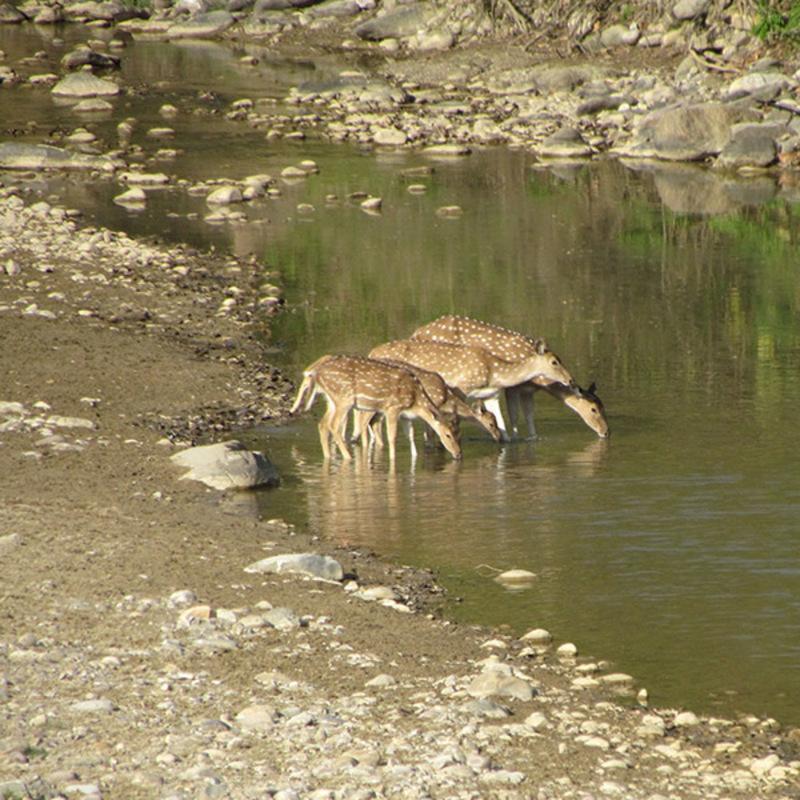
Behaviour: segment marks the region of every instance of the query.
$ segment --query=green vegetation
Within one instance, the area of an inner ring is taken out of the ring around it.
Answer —
[[[793,0],[789,2],[771,2],[767,0],[761,0],[758,5],[758,18],[752,33],[765,41],[789,41],[795,43],[800,42],[800,2]]]

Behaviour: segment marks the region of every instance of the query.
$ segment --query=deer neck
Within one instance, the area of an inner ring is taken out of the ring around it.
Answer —
[[[536,357],[518,362],[510,362],[495,358],[492,365],[492,378],[491,382],[493,386],[501,387],[514,386],[526,382],[536,375],[540,370]]]

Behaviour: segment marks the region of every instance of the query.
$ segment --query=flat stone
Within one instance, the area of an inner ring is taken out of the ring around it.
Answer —
[[[529,643],[537,643],[541,644],[550,643],[553,637],[551,633],[545,629],[537,628],[529,631],[519,638],[521,641]]]
[[[245,708],[236,715],[235,720],[243,731],[252,732],[261,732],[270,731],[274,726],[279,716],[277,712],[273,707],[262,704],[254,704]]]
[[[299,554],[285,554],[269,557],[253,563],[244,568],[247,573],[297,573],[309,575],[314,577],[337,582],[343,580],[344,572],[339,562],[329,557],[311,553],[303,553]]]
[[[496,576],[495,580],[501,583],[509,585],[520,585],[532,583],[536,578],[536,574],[524,569],[511,569],[503,572]]]
[[[146,194],[141,187],[134,187],[114,197],[113,202],[119,205],[144,205],[147,199]]]
[[[251,452],[235,439],[221,443],[189,448],[171,456],[171,460],[179,466],[185,467],[189,470],[180,478],[184,480],[196,480],[218,490],[246,488],[275,485],[279,482],[277,471],[266,456],[259,452]]]
[[[8,169],[37,170],[86,170],[95,169],[105,171],[112,171],[123,163],[121,161],[104,156],[98,156],[73,152],[49,145],[33,144],[28,144],[17,142],[1,142],[0,147],[0,167]]]
[[[22,541],[22,537],[18,533],[8,534],[9,535],[0,536],[0,555],[4,555],[7,554],[21,545]]]
[[[276,607],[265,612],[262,616],[264,622],[276,629],[284,631],[299,628],[301,624],[299,616],[291,609],[283,607]]]
[[[174,39],[179,38],[214,38],[229,28],[235,23],[235,19],[230,12],[221,9],[205,13],[197,14],[189,19],[170,25],[166,31],[168,38]]]
[[[512,675],[505,675],[494,671],[490,671],[477,676],[466,688],[467,693],[472,697],[483,698],[494,696],[508,697],[523,701],[527,701],[533,698],[535,694],[533,687],[526,681]]]
[[[70,705],[70,710],[77,713],[96,714],[102,714],[111,713],[114,709],[114,705],[109,699],[89,699],[91,700],[79,701]]]
[[[110,80],[99,78],[89,73],[81,71],[67,75],[54,86],[51,91],[55,96],[70,97],[78,97],[113,96],[119,94],[121,90],[117,84]]]

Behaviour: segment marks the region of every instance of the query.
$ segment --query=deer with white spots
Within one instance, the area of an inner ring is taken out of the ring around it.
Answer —
[[[432,428],[450,454],[457,459],[461,457],[461,448],[453,432],[417,377],[406,368],[358,356],[340,355],[327,355],[319,359],[304,370],[303,379],[290,413],[296,413],[302,405],[307,411],[319,393],[327,399],[328,406],[318,426],[323,455],[326,459],[330,458],[330,437],[334,440],[345,461],[353,458],[343,436],[348,414],[353,409],[366,412],[383,414],[386,423],[390,462],[395,463],[398,421],[409,431],[413,458],[416,452],[410,427],[410,419],[420,418]]]
[[[514,435],[518,434],[517,418],[521,409],[526,420],[529,437],[536,437],[534,417],[534,398],[536,394],[543,392],[551,395],[579,415],[584,422],[601,438],[608,438],[610,431],[603,404],[596,392],[596,387],[593,382],[586,390],[579,387],[570,387],[557,383],[541,387],[532,381],[515,387],[510,387],[505,390],[505,396],[509,419],[509,426]]]
[[[466,395],[458,389],[447,385],[439,374],[404,362],[385,360],[385,362],[408,370],[419,379],[429,397],[440,412],[452,420],[452,428],[457,431],[458,421],[461,417],[474,419],[490,434],[495,441],[500,441],[501,433],[493,414],[479,407],[474,409],[467,401]],[[364,426],[369,425],[371,438],[378,446],[382,446],[382,440],[375,424],[376,420],[380,422],[380,417],[366,412],[356,412],[353,434],[353,440],[361,438],[363,443]],[[413,431],[409,435],[413,437]]]
[[[515,360],[496,356],[487,348],[478,344],[471,346],[427,340],[408,339],[391,342],[375,347],[370,353],[370,357],[405,362],[414,366],[439,373],[447,385],[459,389],[469,398],[483,400],[487,409],[493,414],[504,438],[508,438],[499,405],[498,395],[502,389],[535,379],[545,383],[561,383],[573,385],[573,379],[556,355],[550,351],[544,340],[536,340],[532,347]]]
[[[521,333],[489,323],[456,315],[445,315],[415,330],[410,337],[414,340],[427,341],[480,347],[498,358],[513,362],[524,360],[537,351],[540,340],[529,337]],[[595,391],[594,384],[586,391],[577,386],[569,373],[564,370],[568,377],[551,381],[541,375],[515,386],[505,386],[504,391],[512,432],[517,433],[516,418],[521,406],[527,422],[530,436],[535,436],[533,398],[538,389],[543,389],[580,415],[585,423],[601,437],[608,437],[608,425],[603,405]],[[498,399],[486,404],[496,416],[504,435],[506,430]]]

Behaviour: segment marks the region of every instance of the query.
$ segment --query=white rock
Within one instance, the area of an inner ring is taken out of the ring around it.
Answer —
[[[496,696],[509,697],[523,701],[531,700],[535,693],[531,684],[521,678],[492,671],[488,671],[476,677],[466,688],[467,693],[472,697],[481,698]]]
[[[377,145],[384,146],[400,146],[405,144],[408,139],[407,134],[402,130],[395,128],[377,128],[373,134],[373,140]]]
[[[266,558],[245,567],[245,572],[254,573],[300,573],[331,581],[341,581],[345,574],[340,563],[329,557],[311,553],[302,553],[300,554],[283,554]]]
[[[532,712],[524,721],[525,725],[535,730],[538,730],[548,726],[550,724],[546,716],[540,712]]]
[[[146,194],[141,187],[134,187],[113,198],[113,202],[119,205],[142,205],[146,203]]]
[[[758,776],[763,776],[771,770],[780,764],[780,757],[774,753],[759,759],[754,759],[750,764],[750,769],[752,773]]]
[[[73,703],[70,707],[71,710],[78,713],[97,714],[111,713],[114,709],[114,705],[109,699],[92,699]]]
[[[197,602],[197,596],[192,590],[180,590],[172,593],[168,599],[168,606],[172,608],[176,608],[190,605]]]
[[[699,719],[693,712],[688,711],[677,714],[672,723],[677,727],[693,727],[701,724]]]
[[[511,569],[503,572],[496,576],[495,580],[501,583],[510,585],[525,584],[533,582],[537,576],[532,572],[522,569]]]
[[[54,415],[50,415],[46,420],[46,424],[51,426],[69,428],[81,428],[94,429],[95,425],[92,421],[84,418]]]
[[[385,688],[395,686],[397,682],[393,676],[386,674],[381,674],[366,682],[365,686],[376,688]]]
[[[235,186],[224,186],[216,189],[209,194],[206,198],[206,203],[210,205],[227,205],[242,202],[243,198],[241,190]]]
[[[273,728],[278,716],[274,708],[263,704],[254,704],[245,708],[236,715],[235,719],[243,731],[254,732],[265,731],[269,731]]]
[[[557,648],[557,653],[560,657],[569,658],[573,658],[577,655],[578,651],[576,645],[572,643],[564,643]]]
[[[537,628],[529,631],[519,638],[520,640],[529,643],[536,643],[543,644],[551,642],[553,637],[550,632],[545,629]]]
[[[9,535],[0,536],[0,555],[7,554],[17,547],[22,543],[22,538],[18,533],[8,534]]]

